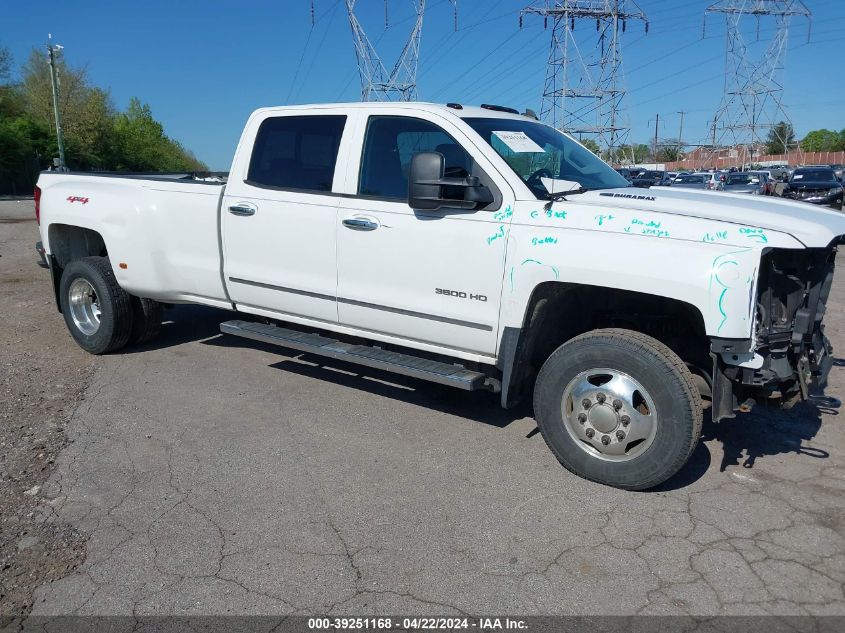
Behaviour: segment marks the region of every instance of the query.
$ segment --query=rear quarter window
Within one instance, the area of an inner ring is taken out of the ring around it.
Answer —
[[[255,186],[321,192],[331,192],[339,147],[346,121],[346,115],[315,115],[311,116],[294,116],[272,117],[262,122],[257,133],[248,170],[247,183]]]

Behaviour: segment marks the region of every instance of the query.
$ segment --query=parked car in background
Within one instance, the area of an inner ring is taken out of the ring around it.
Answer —
[[[719,190],[723,184],[727,176],[727,172],[718,171],[716,172],[709,172],[705,175],[709,177],[708,178],[704,188],[711,190]]]
[[[748,173],[757,174],[761,177],[761,182],[763,189],[762,193],[765,195],[775,195],[776,191],[775,192],[776,183],[769,171],[763,170],[754,170]]]
[[[697,174],[685,174],[677,176],[671,184],[671,187],[676,188],[699,189],[706,189],[706,183],[710,175],[699,173]]]
[[[617,168],[615,171],[625,178],[629,183],[632,183],[633,177],[631,170],[626,168]]]
[[[784,163],[782,164],[770,165],[765,168],[772,174],[773,179],[783,181],[787,180],[789,173],[790,169],[788,164]]]
[[[650,170],[645,170],[633,178],[632,184],[636,187],[647,188],[655,185],[659,185],[666,175],[666,171]]]
[[[761,174],[765,177],[765,181],[766,195],[776,195],[776,189],[777,181],[772,175],[771,171],[763,169],[756,170],[751,170],[750,173],[754,173]]]
[[[677,172],[666,172],[664,178],[657,184],[660,186],[670,186],[673,181],[677,178],[678,174]]]
[[[728,174],[723,184],[721,185],[720,190],[732,193],[739,193],[757,195],[767,195],[767,176],[759,172],[738,172]]]
[[[826,205],[841,209],[843,205],[843,185],[836,177],[834,170],[829,167],[804,167],[795,169],[782,193],[783,197],[819,205]]]

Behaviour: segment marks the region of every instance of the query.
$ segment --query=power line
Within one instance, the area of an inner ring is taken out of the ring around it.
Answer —
[[[319,18],[315,18],[315,7],[312,0],[310,11],[312,25],[307,37],[299,58],[293,78],[291,82],[285,102],[290,103],[292,94],[297,85],[297,81],[302,64],[310,42],[313,33],[314,25],[325,17],[329,10],[323,13]],[[339,6],[340,0],[336,0],[334,5],[331,10],[333,15],[334,10]]]
[[[645,14],[633,0],[547,0],[542,4],[528,6],[520,12],[520,25],[525,15],[535,15],[543,18],[544,25],[553,24],[546,76],[539,116],[558,129],[582,136],[586,134],[596,139],[611,152],[626,139],[630,129],[622,123],[622,102],[625,92],[622,82],[622,55],[621,36],[626,31],[628,21],[643,21],[647,33],[649,24]],[[582,23],[582,28],[595,23],[596,35],[591,46],[575,37],[577,23]],[[584,102],[595,104],[589,111],[596,114],[594,121],[587,121],[579,112],[578,104]]]
[[[332,8],[324,33],[317,47],[317,51],[323,51],[323,45],[331,28],[335,16],[340,4],[340,0],[337,0]],[[317,54],[313,54],[311,58],[308,68],[305,74],[306,77],[311,76],[311,71],[317,58]],[[297,87],[294,98],[298,98],[304,84],[304,82]]]
[[[781,121],[790,122],[783,105],[783,79],[790,23],[795,16],[807,19],[809,42],[811,11],[799,0],[719,0],[705,9],[705,27],[708,14],[723,14],[726,26],[725,73],[724,95],[714,118],[714,125],[718,142],[724,144],[725,139],[733,146],[747,146],[752,149],[760,145],[763,131],[777,131]],[[763,55],[756,59],[752,58],[742,31],[749,21],[754,20],[758,42],[760,38],[760,24],[762,19],[775,19],[775,30]],[[782,140],[786,148],[789,139]]]
[[[398,58],[391,71],[388,71],[377,51],[369,39],[355,12],[356,0],[345,0],[350,24],[361,83],[361,101],[375,100],[382,101],[400,100],[409,101],[417,99],[417,74],[422,27],[426,4],[426,0],[412,0],[415,14],[414,25]],[[455,23],[457,27],[457,0],[448,0],[455,8]],[[385,0],[385,25],[388,27],[387,0]]]

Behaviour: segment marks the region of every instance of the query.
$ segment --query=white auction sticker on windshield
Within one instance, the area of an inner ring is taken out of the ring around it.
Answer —
[[[492,133],[508,147],[512,151],[516,153],[544,153],[544,149],[531,139],[522,131],[493,131]]]

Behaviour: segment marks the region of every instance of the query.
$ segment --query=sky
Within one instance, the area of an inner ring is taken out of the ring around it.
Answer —
[[[63,47],[66,60],[73,66],[86,66],[93,84],[108,89],[116,106],[123,109],[134,95],[149,104],[167,132],[215,170],[228,170],[243,125],[252,110],[263,106],[360,100],[361,87],[344,0],[314,0],[315,22],[311,21],[311,0],[66,0],[60,1],[0,0],[0,44],[9,48],[18,64],[26,60],[33,48],[45,46],[48,32]],[[428,0],[421,43],[418,88],[420,100],[471,104],[494,103],[539,111],[552,29],[544,30],[542,18],[527,15],[520,29],[519,13],[531,0],[458,0],[458,31],[449,0]],[[717,0],[638,0],[650,23],[647,36],[641,25],[628,24],[623,40],[626,97],[624,103],[632,141],[649,143],[659,113],[659,137],[678,137],[681,111],[685,112],[683,139],[691,144],[705,142],[724,90],[725,20],[712,14],[703,37],[704,9]],[[799,137],[816,128],[845,129],[845,67],[843,63],[845,0],[804,0],[813,13],[810,41],[806,21],[795,19],[790,30],[786,68],[783,76],[784,103]],[[412,0],[389,0],[387,29],[384,0],[356,0],[356,15],[387,66],[391,68],[412,26]],[[773,29],[773,22],[760,23],[760,44],[749,21],[749,52],[759,55]],[[583,38],[591,37],[589,27],[585,25]]]

